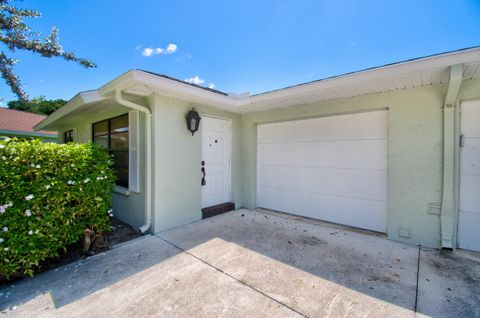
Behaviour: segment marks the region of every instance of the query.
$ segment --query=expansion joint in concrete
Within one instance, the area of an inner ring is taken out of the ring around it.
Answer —
[[[309,318],[309,316],[278,300],[274,298],[252,286],[240,280],[221,269],[208,262],[197,256],[187,251],[181,247],[159,236],[154,236],[173,247],[194,258],[221,273],[231,278],[237,282],[260,294],[265,297],[294,312],[304,317]]]

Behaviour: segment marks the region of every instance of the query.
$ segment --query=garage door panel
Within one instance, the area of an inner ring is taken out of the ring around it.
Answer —
[[[387,134],[387,111],[381,112],[371,112],[338,116],[323,117],[314,119],[291,121],[268,125],[262,125],[258,127],[257,136],[259,143],[286,142],[305,140],[311,141],[320,140],[350,140],[373,139],[384,138]]]
[[[281,143],[259,144],[259,150],[261,154],[261,163],[266,164],[284,166],[328,167],[385,170],[387,167],[387,155],[385,150],[387,149],[387,139],[380,139],[378,140],[340,141],[332,142],[301,142]],[[356,160],[351,160],[353,156]]]
[[[387,203],[383,202],[341,197],[329,195],[279,189],[265,188],[260,188],[260,194],[259,207],[266,207],[275,210],[328,221],[341,224],[346,224],[345,220],[348,220],[348,225],[372,230],[382,232],[386,232],[386,216],[385,212]]]
[[[311,167],[299,167],[262,165],[260,170],[263,175],[259,180],[259,186],[264,187],[290,189],[293,190],[336,195],[350,197],[364,198],[374,200],[385,200],[387,193],[387,170],[368,170],[346,169]],[[328,180],[328,182],[321,182],[324,180]]]
[[[257,184],[258,206],[348,225],[384,232],[386,228],[387,192],[388,111],[378,111],[367,113],[346,115],[272,124],[258,125],[257,146],[258,180]]]

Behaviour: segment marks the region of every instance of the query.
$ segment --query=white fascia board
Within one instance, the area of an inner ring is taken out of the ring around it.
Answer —
[[[362,83],[388,78],[394,78],[422,72],[430,72],[443,69],[447,69],[450,65],[471,63],[480,61],[480,48],[476,48],[464,51],[448,53],[436,56],[428,57],[416,60],[399,63],[347,74],[314,82],[273,91],[252,96],[247,100],[239,100],[239,106],[255,103],[270,101],[275,99],[293,96],[315,91],[330,89]]]
[[[98,102],[104,100],[105,98],[101,96],[97,90],[82,92],[76,95],[71,99],[63,106],[51,114],[33,127],[35,131],[42,130],[47,130],[53,124],[73,111],[84,105]]]
[[[189,84],[140,71],[133,71],[133,78],[136,83],[143,83],[154,91],[160,92],[165,91],[172,92],[179,96],[183,96],[187,99],[203,103],[211,104],[225,108],[226,109],[233,112],[238,112],[237,105],[237,99],[231,97],[227,95],[223,95],[200,88],[189,85]]]
[[[97,89],[98,93],[103,96],[107,96],[111,94],[113,91],[118,90],[122,90],[131,85],[134,80],[134,76],[135,70],[129,70],[106,84],[102,86]]]

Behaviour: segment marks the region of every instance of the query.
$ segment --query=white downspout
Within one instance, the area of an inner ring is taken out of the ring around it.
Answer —
[[[455,118],[456,108],[463,77],[463,64],[451,65],[447,92],[445,98],[443,110],[443,174],[442,201],[440,218],[441,232],[441,248],[452,249],[456,247],[457,209],[456,194],[456,170],[455,172],[457,146]]]
[[[145,203],[145,224],[140,227],[139,232],[144,233],[150,229],[152,221],[151,202],[152,174],[152,160],[151,156],[152,152],[152,127],[151,123],[152,119],[152,113],[150,109],[144,106],[131,102],[127,100],[123,99],[122,94],[120,90],[114,90],[114,100],[119,104],[132,109],[140,111],[146,114],[146,177],[145,196],[146,194]]]

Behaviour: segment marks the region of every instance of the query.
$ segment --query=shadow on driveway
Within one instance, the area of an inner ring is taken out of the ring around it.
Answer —
[[[112,314],[120,316],[230,316],[292,316],[325,317],[334,316],[411,317],[414,309],[416,291],[418,248],[389,240],[382,235],[268,211],[238,210],[137,240],[110,251],[18,283],[13,287],[6,287],[0,290],[0,308],[5,309],[15,304],[31,301],[43,293],[50,292],[57,309],[48,309],[44,314],[58,316],[72,316]],[[447,254],[437,251],[422,250],[418,304],[419,313],[440,317],[466,317],[479,316],[480,290],[480,263],[478,257],[455,252]],[[17,310],[8,312],[14,316],[39,309],[20,305]]]

